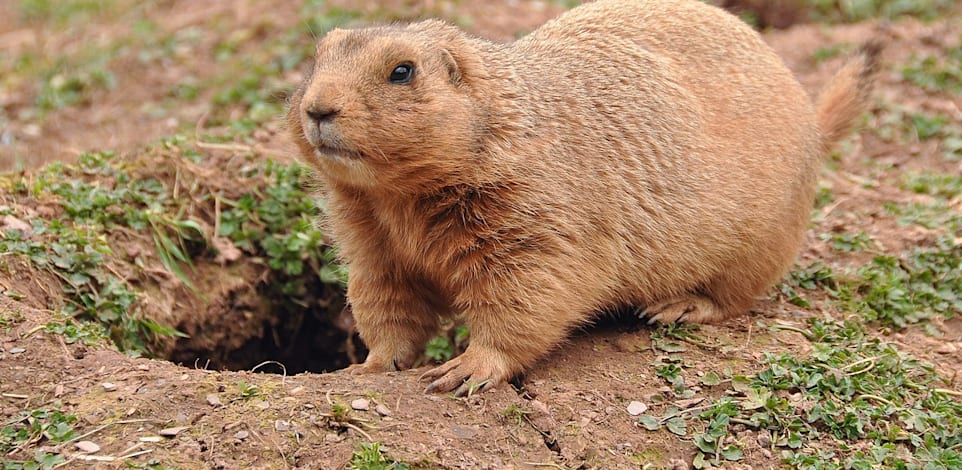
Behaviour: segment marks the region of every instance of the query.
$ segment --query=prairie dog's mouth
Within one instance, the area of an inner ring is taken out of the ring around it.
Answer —
[[[354,152],[324,145],[315,147],[314,154],[317,158],[332,159],[342,161],[354,161],[358,160],[362,157]]]

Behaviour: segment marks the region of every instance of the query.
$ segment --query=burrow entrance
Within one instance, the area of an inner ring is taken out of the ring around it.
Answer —
[[[346,304],[344,292],[340,286],[310,279],[295,292],[286,292],[281,288],[285,283],[265,275],[266,271],[254,262],[228,271],[219,266],[198,267],[199,285],[207,285],[198,294],[178,299],[177,309],[190,309],[178,315],[180,321],[175,327],[189,337],[180,338],[159,355],[184,366],[218,370],[256,370],[260,372],[294,374],[304,372],[322,373],[342,369],[365,358],[367,351],[356,332],[350,311]]]

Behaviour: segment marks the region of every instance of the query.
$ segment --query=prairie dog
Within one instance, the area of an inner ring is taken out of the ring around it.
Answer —
[[[366,362],[351,367],[353,373],[409,369],[445,316],[462,314],[472,334],[467,352],[426,373],[431,391],[465,393],[496,386],[530,366],[603,308],[638,304],[652,321],[718,322],[743,313],[785,272],[796,256],[812,205],[821,157],[848,132],[867,105],[879,49],[874,43],[862,48],[832,79],[814,105],[784,64],[753,30],[725,11],[694,0],[601,0],[577,7],[512,44],[494,44],[434,19],[413,24],[330,31],[317,45],[314,68],[291,99],[288,124],[305,160],[316,169],[328,204],[326,223],[349,267],[348,294],[360,333],[370,350]]]

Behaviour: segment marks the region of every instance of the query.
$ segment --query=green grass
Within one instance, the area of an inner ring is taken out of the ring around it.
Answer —
[[[77,417],[60,411],[61,405],[57,401],[51,406],[20,412],[15,416],[3,423],[0,429],[0,454],[6,458],[29,447],[38,447],[30,460],[3,460],[3,470],[19,470],[50,469],[65,462],[65,458],[46,444],[60,444],[72,441],[79,435],[74,428],[78,421]]]
[[[946,49],[943,54],[918,56],[913,54],[909,64],[903,67],[901,72],[904,79],[926,90],[934,92],[946,92],[958,95],[962,93],[962,45]]]
[[[93,15],[105,13],[116,8],[116,2],[111,0],[19,0],[19,12],[22,19],[29,22],[51,22],[57,25],[61,26],[69,22],[76,22],[84,20]]]
[[[874,242],[868,234],[864,232],[850,233],[844,232],[842,233],[820,234],[818,239],[830,243],[833,249],[842,252],[859,252],[864,251],[874,246]]]
[[[764,355],[759,371],[747,376],[730,375],[731,392],[707,405],[686,410],[668,407],[663,416],[643,415],[638,423],[651,431],[664,427],[674,434],[693,437],[697,452],[693,464],[696,469],[744,458],[740,442],[732,437],[732,428],[736,425],[750,430],[770,447],[784,463],[798,469],[871,468],[958,468],[962,463],[962,408],[956,392],[943,388],[947,382],[930,366],[867,334],[860,323],[814,319],[803,329],[782,326],[773,329],[797,331],[810,340],[811,352],[808,356],[786,353]]]
[[[962,195],[962,176],[947,174],[941,174],[929,172],[911,172],[904,175],[902,184],[902,188],[913,192],[917,194],[925,194],[941,198],[954,198]]]
[[[950,161],[962,160],[962,127],[945,115],[911,111],[897,105],[888,105],[882,110],[879,125],[871,130],[881,138],[890,142],[936,141],[943,158]]]
[[[855,22],[873,18],[882,18],[893,19],[903,16],[912,16],[927,20],[933,20],[957,7],[953,0],[810,0],[806,0],[805,4],[809,9],[809,15],[811,19],[820,22]]]
[[[380,447],[380,443],[375,442],[368,444],[359,444],[353,453],[348,468],[352,470],[406,470],[410,468],[409,465],[385,455]]]
[[[836,270],[819,263],[791,272],[786,281],[779,285],[779,293],[791,303],[804,307],[811,307],[811,303],[804,292],[819,289],[828,295],[829,302],[845,315],[856,315],[865,321],[882,326],[901,328],[920,324],[936,335],[930,320],[951,318],[962,313],[962,248],[954,241],[954,237],[942,237],[932,247],[920,247],[900,256],[878,254],[861,266]]]

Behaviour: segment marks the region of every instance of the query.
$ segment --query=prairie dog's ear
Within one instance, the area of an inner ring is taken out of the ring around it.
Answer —
[[[462,80],[461,71],[455,59],[447,49],[441,49],[440,54],[442,63],[448,72],[451,83],[457,86],[461,86]]]

